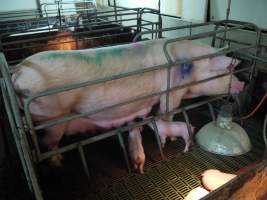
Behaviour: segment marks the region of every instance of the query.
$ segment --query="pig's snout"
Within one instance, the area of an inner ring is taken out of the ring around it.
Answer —
[[[20,88],[17,79],[18,81],[19,73],[16,73],[12,75],[11,78],[12,83],[15,90],[16,91],[20,91]]]
[[[245,84],[244,82],[240,82],[240,81],[233,80],[231,84],[230,92],[233,93],[238,93],[242,91],[243,91]]]

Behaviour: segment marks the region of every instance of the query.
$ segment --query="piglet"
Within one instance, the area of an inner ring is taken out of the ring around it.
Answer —
[[[158,120],[157,119],[156,124],[161,141],[163,148],[164,146],[168,137],[169,137],[171,141],[176,140],[177,137],[181,137],[184,139],[185,143],[184,153],[185,151],[186,153],[189,149],[190,143],[191,143],[188,131],[187,126],[185,122],[172,122],[160,120]],[[194,132],[194,127],[190,125],[192,133]],[[154,131],[154,128],[152,124],[149,124],[149,125]]]
[[[201,199],[208,194],[210,193],[205,189],[201,187],[197,187],[197,188],[192,189],[187,195],[184,199],[185,200],[199,200]]]
[[[234,174],[224,173],[216,169],[209,169],[205,171],[204,171],[202,175],[202,183],[207,190],[212,191],[218,188],[223,185],[237,176],[237,175]]]
[[[145,155],[144,150],[142,144],[142,138],[141,134],[142,128],[140,127],[136,127],[138,128],[135,128],[129,132],[128,141],[128,148],[131,160],[134,166],[134,169],[138,171],[141,175],[142,174],[144,173]]]

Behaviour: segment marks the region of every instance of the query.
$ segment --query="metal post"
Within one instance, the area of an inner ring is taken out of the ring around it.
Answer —
[[[185,109],[184,108],[182,112],[186,122],[189,135],[190,141],[193,141],[193,132],[192,132],[190,123],[189,118]]]
[[[91,178],[90,175],[86,159],[84,152],[83,147],[80,143],[78,146],[78,148],[81,159],[84,171],[88,179],[89,182]]]
[[[154,133],[157,143],[158,147],[160,151],[161,158],[164,159],[165,159],[165,156],[163,152],[162,147],[161,141],[159,136],[159,132],[156,124],[155,119],[152,119],[151,123],[153,127],[154,131]]]
[[[211,103],[206,104],[208,105],[211,116],[213,121],[217,120],[216,119],[213,107]]]
[[[118,135],[119,142],[123,152],[124,157],[126,164],[127,169],[129,173],[131,172],[130,163],[129,164],[129,159],[126,148],[124,142],[123,138],[122,137],[121,132],[118,132],[117,137]]]
[[[159,7],[158,12],[159,12],[158,15],[158,24],[159,30],[163,29],[162,28],[162,23],[161,8],[161,1],[159,0],[158,3],[158,9]],[[162,38],[162,31],[160,31],[158,33],[158,37],[161,38]]]
[[[20,115],[19,107],[16,99],[16,95],[12,86],[10,74],[8,70],[8,66],[5,59],[4,55],[0,52],[0,67],[1,73],[5,82],[8,96],[10,99],[10,105],[14,119],[15,126],[17,132],[20,137],[20,141],[19,141],[22,152],[21,156],[24,156],[19,159],[22,159],[25,163],[25,167],[27,168],[25,172],[27,177],[27,173],[30,179],[30,185],[31,185],[30,189],[33,193],[35,196],[37,200],[43,200],[42,193],[40,189],[35,170],[29,154],[29,145],[25,134],[24,129]]]
[[[226,37],[227,29],[228,28],[227,21],[225,24],[225,31],[223,36],[223,40],[221,40],[220,47],[225,46]],[[231,5],[231,0],[228,0],[228,4],[226,12],[226,21],[228,20],[229,20],[230,11]]]
[[[113,0],[114,7],[115,15],[115,20],[117,23],[117,7],[116,0]]]

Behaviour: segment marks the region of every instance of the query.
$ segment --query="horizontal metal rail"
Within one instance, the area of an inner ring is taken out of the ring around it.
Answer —
[[[56,119],[49,121],[46,122],[40,125],[38,125],[33,129],[38,130],[43,129],[52,126],[76,119],[83,117],[89,116],[100,112],[106,111],[113,108],[118,107],[129,104],[135,102],[150,98],[152,97],[161,95],[166,93],[169,92],[187,87],[189,87],[198,84],[204,83],[208,81],[223,77],[224,76],[230,75],[230,73],[225,73],[220,75],[214,76],[213,77],[190,83],[178,86],[173,87],[168,90],[167,89],[162,91],[153,93],[143,96],[131,99],[131,100],[119,103],[113,105],[98,109],[92,111],[65,117],[63,118]],[[234,72],[234,74],[237,73],[243,72],[248,70],[247,67],[246,69],[238,70]],[[28,101],[26,99],[26,106],[28,102]],[[30,106],[28,106],[24,108],[28,108]]]
[[[114,136],[119,132],[124,132],[136,127],[138,127],[149,123],[153,120],[157,120],[162,118],[165,114],[160,114],[156,116],[152,116],[145,119],[140,122],[136,122],[132,124],[112,130],[102,134],[91,137],[82,141],[73,143],[69,145],[60,148],[60,149],[47,152],[40,154],[40,161],[47,159],[51,157],[60,153],[64,153],[64,152],[72,150],[76,148],[80,145],[84,146],[104,139]],[[222,98],[227,97],[227,95],[222,95],[215,97],[208,100],[202,101],[191,105],[176,109],[168,113],[171,114],[176,114],[196,108],[207,104],[221,99]]]
[[[137,12],[127,13],[116,13],[112,10],[113,11],[97,11],[93,13],[93,17],[92,15],[91,18],[95,18],[96,17],[98,18],[103,17],[101,18],[108,17],[124,16],[127,15],[135,15],[136,13]],[[37,20],[42,20],[49,25],[48,19],[51,18],[55,18],[55,16],[51,17],[45,17],[31,20],[33,21],[31,22],[40,22]],[[24,23],[32,21],[29,19],[26,20],[22,20],[24,21],[18,20],[20,21],[9,22],[9,24],[18,24],[19,22]],[[130,11],[134,9],[120,9],[122,10],[117,10],[121,12]],[[83,14],[80,14],[77,18],[76,20],[78,20]],[[5,33],[8,34],[13,34],[16,32],[8,32],[10,33]],[[108,15],[104,15],[102,14],[107,14],[110,13],[115,13],[113,14]],[[88,17],[88,13],[84,13],[85,16]],[[147,13],[151,13],[153,11],[149,11],[148,9]],[[3,25],[5,24],[1,24],[0,22],[0,25],[4,26]],[[91,12],[90,14],[92,14]],[[51,23],[50,25],[52,25]]]
[[[251,23],[247,22],[243,22],[232,20],[220,20],[222,21],[209,22],[194,24],[180,26],[174,27],[165,28],[151,31],[145,31],[137,34],[133,40],[133,42],[137,41],[140,36],[147,34],[156,33],[162,31],[170,31],[183,29],[188,28],[192,28],[204,26],[213,25],[221,25],[225,23],[230,23],[237,25],[239,25],[239,28],[236,27],[228,28],[227,31],[228,32],[232,30],[240,29],[248,27],[250,27],[254,28],[256,32],[260,32],[260,29],[255,25]],[[221,31],[219,32],[215,32],[214,30],[214,33],[222,33]],[[203,33],[204,35],[206,34],[204,33]],[[190,37],[189,35],[188,37]],[[225,29],[224,30],[225,32]]]
[[[24,49],[28,49],[40,47],[55,46],[55,45],[71,43],[77,42],[78,43],[84,41],[93,40],[101,38],[106,38],[118,36],[129,35],[133,35],[133,33],[131,32],[127,32],[125,33],[111,34],[99,36],[92,37],[88,38],[84,38],[65,41],[63,42],[56,42],[44,44],[32,45],[15,48],[10,48],[1,50],[4,52],[14,51]]]
[[[136,27],[138,25],[128,25],[130,26],[116,27],[110,28],[106,28],[98,30],[94,30],[84,31],[79,33],[75,33],[67,34],[57,35],[56,39],[57,38],[60,38],[72,36],[80,36],[88,34],[96,33],[100,33],[104,31],[107,32],[109,31],[120,30],[123,28],[125,29],[130,28]],[[18,41],[10,42],[6,42],[2,44],[3,46],[16,44],[20,43],[29,42],[33,42],[46,40],[53,39],[56,37],[54,36],[45,36],[45,37],[29,39],[25,39]],[[148,23],[144,25],[151,25],[151,23]]]

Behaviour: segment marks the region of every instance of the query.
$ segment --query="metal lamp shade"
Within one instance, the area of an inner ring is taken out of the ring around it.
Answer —
[[[236,123],[232,122],[231,112],[226,111],[224,106],[218,116],[216,121],[211,122],[202,127],[199,131],[196,136],[196,141],[199,146],[206,151],[221,155],[234,156],[245,154],[251,150],[251,145],[250,140],[245,130],[241,126]]]

